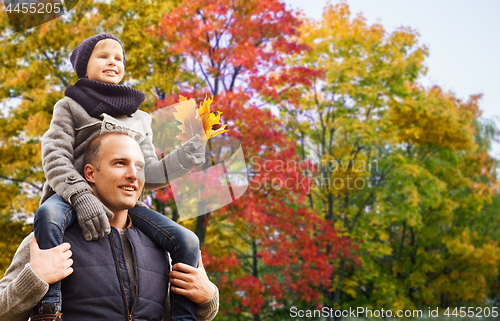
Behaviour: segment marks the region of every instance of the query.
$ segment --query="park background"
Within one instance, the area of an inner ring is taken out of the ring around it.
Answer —
[[[207,95],[214,96],[213,108],[223,112],[221,122],[229,124],[229,135],[241,141],[247,163],[250,186],[245,195],[224,208],[182,223],[200,236],[206,269],[221,291],[221,308],[216,320],[289,320],[291,306],[300,309],[330,308],[413,309],[498,306],[500,281],[498,270],[500,255],[499,240],[497,162],[491,149],[498,134],[493,117],[495,105],[475,87],[454,92],[452,83],[439,84],[439,77],[426,77],[427,68],[432,74],[432,52],[413,24],[386,27],[383,21],[368,20],[351,10],[349,1],[325,5],[320,16],[310,19],[294,10],[295,6],[274,0],[245,0],[141,1],[121,0],[113,1],[81,1],[68,15],[24,32],[12,33],[5,10],[0,16],[0,97],[2,104],[0,130],[0,272],[5,270],[22,238],[32,229],[24,223],[36,210],[44,177],[41,167],[40,138],[48,128],[54,104],[63,97],[64,88],[77,80],[68,59],[73,48],[86,38],[102,31],[116,35],[124,44],[126,55],[126,77],[123,82],[147,93],[142,109],[152,112],[176,102],[179,94],[201,100]],[[178,216],[170,188],[149,193],[154,208],[175,220]],[[464,68],[484,59],[479,55],[463,62]],[[488,112],[482,117],[483,101],[488,101]],[[481,33],[468,36],[481,39]],[[493,64],[489,72],[499,69]]]

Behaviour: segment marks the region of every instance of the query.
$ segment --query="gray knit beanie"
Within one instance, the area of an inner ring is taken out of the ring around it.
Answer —
[[[122,46],[123,54],[123,63],[125,66],[125,54],[123,46],[119,40],[115,37],[111,35],[107,34],[99,34],[86,39],[80,44],[75,48],[70,57],[70,60],[77,75],[79,79],[85,77],[87,69],[88,62],[95,46],[100,40],[107,39],[112,39],[117,41]]]

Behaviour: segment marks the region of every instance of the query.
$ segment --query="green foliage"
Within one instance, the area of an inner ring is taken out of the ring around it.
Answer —
[[[487,155],[493,131],[492,125],[478,121],[480,95],[474,95],[464,102],[436,87],[426,88],[418,83],[418,77],[425,73],[424,60],[428,49],[418,44],[418,33],[405,27],[388,34],[380,24],[368,25],[362,16],[351,17],[348,5],[343,3],[326,7],[322,21],[309,21],[304,24],[300,38],[313,49],[308,54],[296,57],[291,63],[318,68],[324,72],[323,76],[313,79],[313,85],[304,87],[300,101],[285,106],[281,115],[289,130],[289,135],[299,142],[303,158],[315,160],[316,168],[309,173],[317,181],[310,193],[310,206],[319,210],[321,217],[331,222],[338,232],[360,247],[356,253],[362,264],[344,257],[336,260],[336,269],[330,276],[334,286],[322,289],[322,305],[338,308],[364,306],[373,308],[410,309],[423,306],[478,305],[485,304],[488,291],[487,280],[498,276],[497,266],[500,256],[497,240],[499,234],[487,228],[491,215],[482,210],[491,200],[491,191],[496,185],[495,170],[499,163]]]

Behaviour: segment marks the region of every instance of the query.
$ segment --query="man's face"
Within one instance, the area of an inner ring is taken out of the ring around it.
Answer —
[[[92,170],[86,176],[89,182],[93,183],[94,195],[107,207],[114,213],[132,208],[136,203],[141,194],[144,183],[144,166],[145,164],[142,152],[137,142],[128,136],[122,135],[112,135],[104,138],[101,144],[102,155],[99,161],[99,171],[92,166]]]
[[[116,41],[112,39],[105,39],[98,42],[95,47],[88,62],[86,75],[89,79],[114,84],[118,84],[122,79],[124,75],[123,53],[121,45]]]

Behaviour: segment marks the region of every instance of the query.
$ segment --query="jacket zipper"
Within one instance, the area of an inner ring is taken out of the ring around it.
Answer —
[[[129,321],[133,320],[132,319],[132,314],[135,307],[136,302],[138,295],[138,272],[136,267],[135,252],[133,244],[130,240],[128,232],[128,228],[126,231],[127,239],[130,244],[132,252],[133,266],[135,270],[135,293],[134,300],[130,312],[129,317]]]
[[[132,315],[131,311],[129,314],[129,309],[126,296],[125,295],[124,283],[120,272],[119,269],[119,264],[118,267],[118,271],[117,273],[119,277],[122,290],[122,293],[124,300],[126,308],[126,312],[128,315],[128,320],[131,321],[132,319]],[[110,238],[111,248],[112,248],[114,256],[115,256],[115,262],[119,261],[118,260],[118,259],[114,245],[114,241],[113,238],[112,233],[109,234]],[[120,241],[121,243],[121,238]]]

